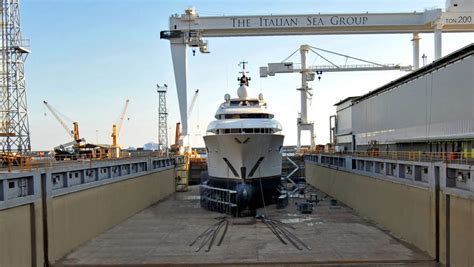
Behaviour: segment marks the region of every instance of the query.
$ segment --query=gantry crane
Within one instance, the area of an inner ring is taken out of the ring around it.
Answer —
[[[297,119],[297,149],[301,148],[301,132],[306,130],[310,132],[310,138],[311,148],[315,148],[314,122],[308,120],[308,102],[312,97],[312,89],[307,82],[313,81],[317,74],[319,80],[324,72],[368,71],[389,70],[411,71],[413,66],[401,66],[397,64],[382,64],[330,51],[305,44],[302,45],[289,56],[279,63],[269,63],[268,66],[260,67],[260,77],[274,76],[277,73],[301,73],[301,86],[299,89],[301,96],[301,106],[300,115]],[[309,51],[313,52],[329,65],[308,66],[308,56]],[[298,52],[300,52],[301,63],[298,69],[293,62],[286,61]],[[346,59],[344,64],[337,64],[328,58],[328,54]],[[348,60],[354,60],[362,63],[356,64],[347,64]],[[322,53],[326,53],[323,57]]]
[[[79,126],[77,122],[73,122],[73,130],[70,129],[60,116],[58,111],[53,107],[46,101],[42,101],[46,107],[73,140],[73,141],[54,147],[55,155],[56,160],[63,160],[67,159],[72,160],[78,159],[80,155],[91,158],[92,154],[92,150],[85,150],[85,138],[80,138],[79,131]]]
[[[442,32],[474,32],[474,19],[472,19],[472,9],[474,5],[472,1],[464,1],[460,2],[447,0],[445,12],[441,9],[429,9],[419,12],[373,13],[325,14],[318,13],[310,14],[257,15],[217,16],[200,16],[194,8],[190,8],[180,15],[172,15],[169,20],[169,29],[160,32],[160,39],[169,39],[170,43],[182,126],[182,130],[184,137],[188,134],[187,101],[187,46],[192,47],[193,51],[197,48],[203,53],[209,53],[207,37],[246,37],[269,36],[320,35],[367,34],[412,34],[413,54],[413,65],[416,70],[419,65],[419,33],[434,33],[434,43],[435,61],[441,57],[442,45]]]

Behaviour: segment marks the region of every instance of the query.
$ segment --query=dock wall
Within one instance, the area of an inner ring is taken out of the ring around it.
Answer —
[[[175,189],[173,162],[168,158],[142,158],[135,159],[69,164],[29,172],[0,174],[0,266],[45,266],[45,262],[51,265],[78,246],[117,224],[136,213],[173,193]]]
[[[445,265],[460,266],[474,266],[474,188],[474,169],[467,165],[451,164],[440,162],[418,162],[398,161],[377,159],[344,157],[316,156],[306,157],[306,178],[307,182],[354,209],[362,216],[377,223],[397,236],[421,249]],[[464,183],[453,182],[452,176],[464,172],[468,178]],[[407,168],[413,170],[407,173]]]
[[[0,210],[0,267],[15,266],[33,266],[34,261],[38,267],[43,261],[42,253],[43,249],[42,233],[41,202],[39,201],[3,210]]]

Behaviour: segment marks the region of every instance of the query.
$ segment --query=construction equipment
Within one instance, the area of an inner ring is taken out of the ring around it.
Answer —
[[[186,149],[182,146],[183,142],[183,134],[181,130],[181,123],[177,121],[176,125],[175,134],[175,142],[171,147],[171,152],[177,154],[182,154],[186,152],[188,152],[188,154],[195,154],[197,153],[191,151],[190,146],[188,141],[188,147],[186,147],[190,149]],[[192,99],[189,107],[187,113],[188,117],[190,117],[192,113],[194,107],[199,93],[199,89],[197,89]]]
[[[260,77],[264,77],[273,76],[277,73],[301,73],[301,87],[297,89],[301,95],[301,111],[297,119],[297,149],[301,149],[301,132],[306,130],[310,132],[310,139],[311,149],[315,149],[314,123],[308,120],[308,101],[311,101],[313,95],[311,86],[309,88],[309,82],[315,80],[316,74],[320,81],[321,75],[326,72],[368,71],[390,70],[411,71],[413,66],[402,66],[395,64],[381,64],[358,58],[342,54],[304,44],[297,49],[289,56],[279,63],[269,63],[268,66],[260,67]],[[308,63],[308,53],[311,51],[328,64],[326,65],[310,66]],[[300,53],[301,63],[298,67],[292,62],[286,61],[298,52]],[[345,64],[337,64],[328,58],[328,55],[332,56],[336,56],[345,60]],[[358,64],[347,64],[348,60],[356,61]],[[327,53],[324,55],[321,53]]]
[[[1,163],[9,167],[13,165],[21,165],[24,160],[29,161],[31,152],[30,135],[29,128],[27,104],[27,97],[25,83],[25,73],[24,64],[29,53],[29,41],[22,38],[19,4],[19,0],[12,0],[8,1],[2,1],[0,8],[1,17],[0,30],[2,35],[0,49],[0,90],[1,94],[0,101],[0,145],[1,149],[0,156]]]
[[[120,146],[118,143],[118,138],[120,134],[127,109],[128,109],[129,99],[126,99],[125,104],[116,123],[117,124],[113,124],[111,138],[112,136],[112,146],[113,152],[112,157],[116,158],[120,157]]]
[[[170,152],[176,156],[176,166],[175,170],[176,176],[176,192],[183,192],[188,190],[191,163],[194,161],[201,161],[200,156],[196,150],[191,150],[188,142],[187,148],[182,146],[183,140],[181,129],[181,123],[176,123],[175,136],[175,140],[174,144],[170,148]],[[188,110],[188,116],[190,116],[194,107],[194,106],[200,89],[196,90]]]
[[[73,140],[73,141],[54,147],[55,160],[76,160],[80,158],[92,158],[93,150],[86,148],[85,142],[85,138],[80,138],[79,131],[79,126],[77,122],[73,122],[73,130],[70,129],[60,116],[58,111],[44,100],[43,102],[46,107]]]
[[[181,149],[180,143],[181,133],[180,128],[181,123],[179,122],[177,122],[175,128],[175,140],[174,144],[171,145],[171,152],[175,154],[180,154],[180,147]]]
[[[188,119],[191,115],[196,102],[198,96],[199,90],[198,88],[197,90],[196,90],[189,107],[188,110]]]
[[[183,14],[170,16],[169,23],[169,29],[160,32],[160,38],[170,40],[171,51],[182,126],[184,135],[188,135],[187,100],[187,55],[186,50],[188,46],[205,54],[209,53],[207,37],[243,37],[276,36],[347,34],[412,34],[413,54],[413,65],[416,70],[419,64],[419,33],[434,33],[434,45],[435,59],[441,58],[442,32],[474,32],[474,20],[460,22],[457,17],[472,17],[472,1],[463,1],[462,3],[448,4],[446,10],[436,9],[427,9],[421,12],[366,13],[334,14],[322,14],[318,13],[312,14],[261,15],[225,16],[202,16],[193,8],[186,9]]]

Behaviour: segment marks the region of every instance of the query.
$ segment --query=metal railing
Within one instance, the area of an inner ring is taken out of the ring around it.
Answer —
[[[227,214],[232,214],[236,212],[237,206],[237,191],[209,186],[202,184],[200,186],[200,201],[201,207],[209,210]]]
[[[90,155],[78,155],[76,159],[71,159],[71,155],[63,155],[65,156],[56,155],[55,157],[47,156],[23,157],[19,160],[15,161],[10,161],[4,160],[0,170],[11,172],[13,171],[20,172],[26,171],[26,172],[43,169],[48,169],[67,166],[74,165],[88,165],[92,166],[94,163],[105,162],[114,162],[121,161],[127,159],[137,159],[135,160],[167,157],[161,153],[149,152],[148,153],[136,154],[130,157],[108,158],[95,158]]]
[[[469,151],[459,152],[435,152],[413,151],[346,151],[342,152],[330,151],[312,151],[310,150],[305,152],[306,155],[310,154],[335,155],[358,157],[376,158],[393,160],[412,161],[433,162],[437,162],[452,163],[461,164],[474,165],[474,151],[468,152]]]

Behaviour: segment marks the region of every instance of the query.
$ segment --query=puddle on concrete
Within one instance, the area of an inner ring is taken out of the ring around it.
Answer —
[[[186,196],[182,199],[187,200],[200,200],[200,196],[198,195],[196,196]]]
[[[284,223],[292,224],[299,223],[307,222],[312,220],[312,218],[307,217],[305,218],[299,218],[283,219],[279,220]]]
[[[324,223],[320,221],[318,222],[312,222],[305,224],[308,226],[321,225]]]

